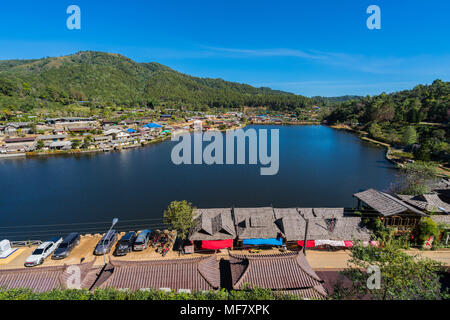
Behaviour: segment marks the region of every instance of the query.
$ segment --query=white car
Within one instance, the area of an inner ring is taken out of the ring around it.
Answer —
[[[62,241],[63,239],[60,237],[55,237],[45,242],[38,246],[33,252],[26,260],[24,264],[26,267],[30,267],[42,264],[47,257],[57,248]]]

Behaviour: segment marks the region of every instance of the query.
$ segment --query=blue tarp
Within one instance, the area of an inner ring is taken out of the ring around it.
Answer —
[[[282,246],[283,244],[283,242],[281,238],[269,238],[267,239],[244,239],[243,241],[243,245],[269,245]]]
[[[133,129],[130,128],[130,129],[125,130],[129,133],[136,133],[137,131]]]
[[[163,126],[155,123],[148,123],[150,124],[146,124],[142,127],[153,128],[160,128]]]

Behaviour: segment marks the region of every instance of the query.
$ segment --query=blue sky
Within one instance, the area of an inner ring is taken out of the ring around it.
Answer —
[[[450,10],[450,0],[425,1],[413,0],[382,1],[378,0],[311,0],[273,1],[259,0],[163,0],[94,1],[76,0],[2,0],[0,15],[0,59],[31,58],[65,55],[82,50],[95,50],[120,53],[140,62],[155,61],[169,66],[181,72],[197,76],[219,78],[273,88],[310,96],[318,95],[331,96],[350,94],[366,95],[411,88],[420,83],[431,83],[435,78],[450,81],[450,23],[448,17]],[[66,25],[66,9],[71,3],[81,7],[81,30],[67,30]],[[366,7],[376,3],[381,9],[381,30],[369,30],[366,26]]]

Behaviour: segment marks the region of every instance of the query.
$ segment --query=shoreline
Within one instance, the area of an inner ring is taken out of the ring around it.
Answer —
[[[346,125],[331,125],[328,127],[338,130],[342,130],[347,131],[357,136],[362,140],[385,148],[386,149],[385,156],[386,160],[397,166],[402,166],[402,164],[396,161],[391,155],[392,150],[392,146],[390,144],[373,139],[368,137],[361,134],[361,131],[356,130]]]
[[[138,143],[133,145],[127,145],[109,149],[96,149],[84,150],[80,149],[70,150],[61,150],[38,152],[37,151],[13,154],[0,154],[0,161],[3,159],[33,158],[48,156],[68,155],[87,154],[92,154],[101,152],[105,153],[113,151],[119,151],[143,147],[157,143],[163,142],[171,138],[172,134],[171,134],[163,138],[160,138],[145,142]],[[345,125],[329,125],[323,124],[319,121],[298,121],[293,123],[291,122],[257,122],[245,123],[238,127],[234,127],[221,130],[214,129],[224,133],[229,130],[243,129],[249,125],[268,125],[293,126],[322,125],[334,129],[347,131],[358,136],[361,140],[381,146],[386,148],[385,156],[388,161],[396,165],[401,165],[390,156],[391,148],[389,144],[366,137],[361,135],[359,131],[353,129]]]

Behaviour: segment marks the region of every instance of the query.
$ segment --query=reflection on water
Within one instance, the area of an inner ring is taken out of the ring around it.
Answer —
[[[170,155],[174,142],[169,141],[141,148],[117,152],[37,157],[33,159],[5,159],[0,161],[0,226],[65,224],[108,221],[117,216],[122,221],[136,219],[154,226],[161,222],[153,219],[161,219],[162,212],[172,200],[188,200],[198,207],[255,206],[273,205],[279,207],[302,206],[318,206],[322,207],[339,206],[352,207],[357,205],[351,194],[366,188],[372,187],[385,190],[395,177],[394,167],[384,157],[384,149],[367,144],[354,135],[322,126],[251,126],[255,128],[280,128],[280,169],[276,176],[260,176],[260,165],[186,165],[176,166],[171,163]],[[2,228],[0,236],[12,238],[12,229]],[[125,227],[134,228],[130,221]],[[78,225],[80,230],[88,226]],[[96,231],[90,224],[91,231]]]

